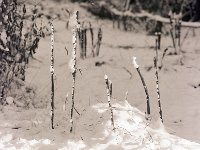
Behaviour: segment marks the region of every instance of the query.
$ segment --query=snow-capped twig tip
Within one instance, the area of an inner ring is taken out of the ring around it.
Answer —
[[[108,79],[108,76],[105,74],[104,78],[105,80]]]
[[[133,58],[133,64],[135,68],[139,68],[139,66],[136,61],[136,57],[133,56],[132,60]]]

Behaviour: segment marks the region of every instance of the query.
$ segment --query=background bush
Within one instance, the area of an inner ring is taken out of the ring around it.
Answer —
[[[30,57],[36,52],[40,38],[44,36],[44,33],[42,32],[42,28],[38,29],[36,23],[37,11],[36,7],[33,9],[31,17],[28,18],[26,15],[26,7],[24,3],[19,4],[16,0],[2,0],[0,3],[0,103],[5,105],[5,98],[9,95],[10,89],[14,87],[19,88],[23,85],[23,81],[25,80],[25,69]],[[31,28],[25,28],[24,24],[25,20],[30,22]]]

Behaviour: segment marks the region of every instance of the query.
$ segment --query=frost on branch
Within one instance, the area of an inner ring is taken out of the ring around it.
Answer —
[[[78,11],[75,11],[71,17],[70,20],[70,25],[72,28],[72,45],[73,43],[72,52],[71,59],[69,63],[69,67],[70,67],[73,79],[72,90],[72,100],[71,117],[70,121],[71,125],[70,131],[72,134],[73,128],[73,114],[75,97],[75,86],[76,72],[77,68],[76,67],[76,58],[77,42],[77,33],[79,25],[78,24]]]
[[[136,57],[133,56],[133,64],[135,68],[139,68],[139,66],[136,61]]]
[[[71,17],[70,20],[70,25],[72,28],[72,45],[73,43],[72,54],[71,59],[69,63],[69,67],[72,73],[74,73],[76,70],[76,57],[77,41],[77,30],[80,26],[78,22],[78,11],[75,11]]]

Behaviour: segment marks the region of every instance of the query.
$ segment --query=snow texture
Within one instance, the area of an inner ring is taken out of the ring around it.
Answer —
[[[63,150],[95,150],[118,149],[131,150],[135,149],[140,150],[158,150],[162,149],[167,150],[200,150],[200,144],[183,139],[176,136],[171,135],[167,133],[164,127],[159,120],[153,127],[158,126],[158,128],[154,129],[151,128],[152,125],[148,125],[146,121],[143,113],[136,108],[131,106],[127,101],[122,102],[113,104],[113,111],[115,111],[114,122],[115,120],[115,125],[116,129],[113,132],[109,119],[101,123],[105,126],[99,130],[99,136],[95,137],[88,137],[92,143],[85,143],[82,140],[78,141],[74,141],[72,138],[64,143],[56,143],[47,139],[43,139],[37,140],[35,139],[31,140],[21,139],[23,138],[15,139],[10,132],[5,134],[0,132],[0,149],[5,150],[16,150],[27,149],[25,150],[34,149],[44,149],[50,146],[56,147],[56,149]],[[108,108],[107,103],[103,103],[95,105],[90,108],[96,110],[96,113],[107,113]]]

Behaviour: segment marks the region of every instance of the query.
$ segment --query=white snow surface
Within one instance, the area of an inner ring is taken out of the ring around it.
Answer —
[[[74,141],[72,138],[64,143],[56,143],[48,139],[32,140],[20,139],[15,139],[11,133],[4,133],[0,132],[0,150],[31,150],[44,149],[51,146],[56,147],[60,150],[122,150],[135,150],[133,149],[142,150],[200,150],[200,144],[186,140],[170,134],[166,132],[164,127],[160,121],[156,123],[148,123],[145,119],[144,114],[136,108],[131,106],[126,100],[122,102],[113,104],[114,120],[116,130],[112,131],[111,120],[104,120],[106,121],[101,123],[104,124],[104,128],[103,128],[97,132],[101,132],[98,137],[87,137],[91,141],[90,145],[81,140],[79,141]],[[104,104],[103,103],[92,106],[92,109],[95,109],[97,113],[107,113],[108,107],[107,103]]]

